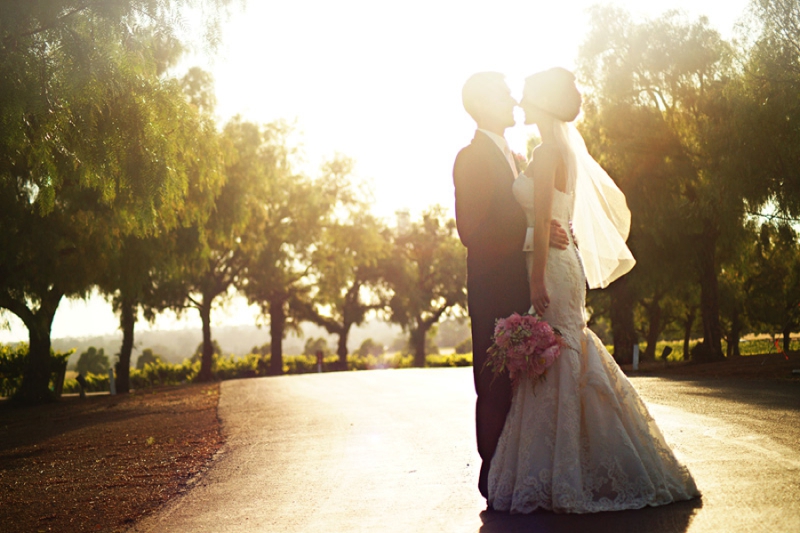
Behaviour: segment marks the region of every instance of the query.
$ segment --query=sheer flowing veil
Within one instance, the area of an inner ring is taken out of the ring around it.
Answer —
[[[571,123],[556,121],[556,134],[567,148],[566,157],[569,187],[575,194],[572,223],[589,288],[603,288],[632,269],[636,262],[626,243],[629,234],[631,217],[624,195],[605,171],[588,152],[582,136]]]

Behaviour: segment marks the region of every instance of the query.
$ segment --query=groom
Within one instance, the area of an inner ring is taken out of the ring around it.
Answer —
[[[468,248],[468,308],[471,321],[473,348],[473,374],[477,394],[476,425],[478,451],[482,461],[478,486],[482,495],[488,498],[488,476],[490,463],[511,404],[512,392],[508,373],[496,376],[488,369],[483,371],[496,320],[514,313],[524,313],[530,308],[530,293],[523,246],[526,238],[527,223],[525,214],[513,196],[512,185],[518,173],[515,160],[504,137],[505,130],[515,124],[513,113],[516,103],[501,73],[481,72],[470,77],[462,89],[463,106],[477,124],[477,130],[471,144],[460,151],[456,158],[453,173],[455,191],[457,227],[461,241]],[[566,233],[555,221],[551,226],[551,245],[565,250],[568,242]]]

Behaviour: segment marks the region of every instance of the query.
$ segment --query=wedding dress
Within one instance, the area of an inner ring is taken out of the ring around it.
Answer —
[[[514,393],[511,408],[490,466],[488,502],[495,510],[528,513],[540,508],[557,512],[582,513],[640,508],[691,499],[699,494],[690,473],[675,457],[638,394],[598,338],[586,325],[585,307],[586,277],[573,237],[566,250],[549,249],[544,280],[551,303],[542,317],[562,334],[564,344],[560,356],[535,385],[524,378]],[[575,201],[573,183],[568,185],[569,194],[555,190],[552,205],[553,218],[565,228],[570,227]],[[527,213],[529,226],[533,225],[533,180],[521,173],[513,185],[514,195]],[[532,254],[528,252],[528,267],[530,273]]]

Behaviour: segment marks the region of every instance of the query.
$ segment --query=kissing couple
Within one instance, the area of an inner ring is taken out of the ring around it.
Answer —
[[[572,125],[583,102],[572,73],[560,67],[530,75],[525,81],[521,101],[516,103],[502,73],[482,72],[469,77],[462,89],[463,106],[478,126],[472,142],[457,154],[453,172],[458,235],[468,250],[468,304],[473,345],[473,374],[477,394],[476,411],[477,446],[482,461],[478,486],[490,509],[525,514],[541,509],[564,513],[586,513],[657,506],[700,496],[689,470],[677,460],[639,395],[595,334],[586,325],[585,288],[604,288],[633,268],[635,261],[626,244],[632,218],[622,191],[588,152],[580,132]],[[495,374],[485,367],[497,319],[531,312],[560,333],[560,355],[547,370],[546,379],[534,383],[525,378],[514,388],[507,372]],[[504,137],[505,129],[515,126],[514,109],[518,104],[525,113],[525,125],[536,125],[541,139],[527,164],[512,154]]]

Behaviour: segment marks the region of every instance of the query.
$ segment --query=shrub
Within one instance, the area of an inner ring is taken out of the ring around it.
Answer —
[[[329,355],[331,352],[326,339],[322,337],[316,338],[310,337],[306,342],[304,346],[303,355],[310,356],[316,356],[316,354],[319,350],[323,353],[323,357]]]
[[[426,367],[455,367],[472,366],[472,354],[455,354],[443,355],[431,355],[426,358]]]
[[[459,343],[455,346],[455,354],[471,354],[473,349],[472,342],[472,338],[468,337]]]
[[[143,370],[146,364],[154,363],[162,361],[161,355],[154,354],[152,349],[147,348],[143,350],[141,355],[137,358],[136,369]]]
[[[204,343],[201,341],[191,358],[194,361],[200,361],[203,353]],[[212,339],[213,354],[218,355],[223,353],[217,341]]]
[[[9,345],[0,345],[0,396],[11,396],[16,393],[21,385],[28,354],[28,344],[20,343],[13,347]],[[62,393],[62,387],[69,357],[75,351],[57,352],[51,350],[50,365],[50,372],[51,376],[50,389],[56,397]]]
[[[383,344],[378,344],[374,342],[372,338],[366,338],[361,344],[357,352],[359,356],[363,356],[372,355],[377,356],[381,355],[385,352],[385,348]]]
[[[81,374],[86,375],[90,373],[95,374],[100,374],[107,373],[110,367],[109,359],[102,347],[98,350],[94,347],[89,347],[86,352],[81,353],[77,362],[76,367],[77,372]]]

